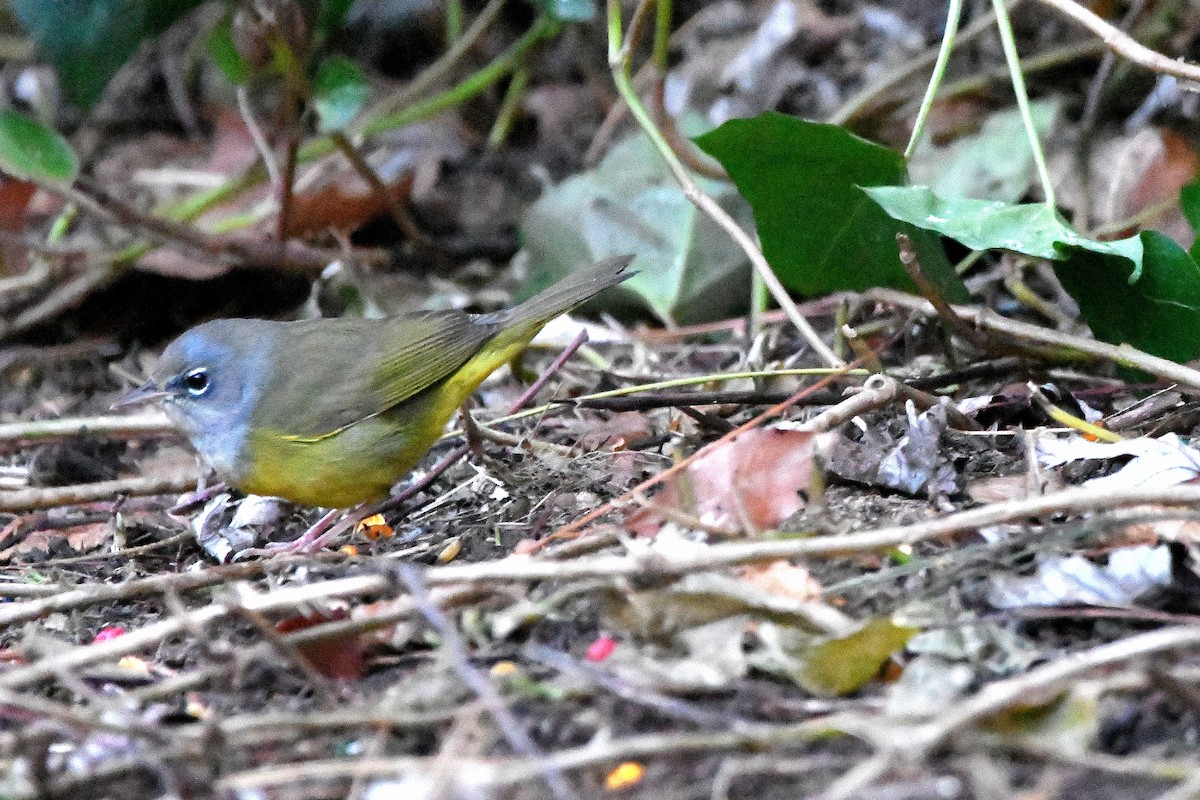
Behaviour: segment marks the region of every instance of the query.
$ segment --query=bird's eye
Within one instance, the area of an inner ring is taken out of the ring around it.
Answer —
[[[183,376],[182,383],[190,395],[197,397],[203,395],[210,388],[210,382],[207,369],[199,368],[190,371]]]

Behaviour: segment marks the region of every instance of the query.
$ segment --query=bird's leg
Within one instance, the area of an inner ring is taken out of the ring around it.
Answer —
[[[443,473],[469,451],[482,460],[484,456],[482,443],[487,434],[474,420],[466,404],[460,407],[466,445],[458,447],[439,462],[422,478],[411,483],[397,494],[377,503],[361,505],[344,513],[336,509],[328,512],[295,541],[268,544],[266,547],[243,551],[239,556],[264,555],[278,555],[283,553],[310,554],[318,552],[338,537],[372,515],[392,510],[426,488]],[[575,339],[534,382],[510,409],[510,413],[514,413],[527,404],[549,379],[587,340],[586,331],[582,331]]]
[[[484,456],[483,442],[484,438],[479,426],[472,417],[468,406],[465,402],[459,410],[467,446],[472,454],[479,460],[483,460]]]
[[[269,542],[262,547],[250,548],[238,552],[234,559],[239,559],[254,556],[299,555],[311,555],[323,549],[327,543],[342,532],[346,526],[341,524],[333,524],[341,517],[350,518],[355,510],[332,509],[324,514],[297,539],[284,542]],[[350,524],[358,524],[356,519]]]
[[[265,548],[243,551],[244,555],[312,554],[318,552],[343,533],[354,528],[364,519],[393,510],[429,486],[451,466],[466,455],[468,448],[464,445],[457,448],[436,464],[425,475],[409,484],[397,494],[378,502],[360,505],[345,511],[337,509],[328,512],[295,541],[268,544]],[[344,513],[341,520],[336,522],[338,515]]]

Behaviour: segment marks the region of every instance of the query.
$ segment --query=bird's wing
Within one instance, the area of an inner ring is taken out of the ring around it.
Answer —
[[[298,439],[319,439],[392,408],[456,372],[496,330],[494,325],[482,324],[460,311],[417,313],[383,320],[340,319],[287,323],[288,351],[296,354],[295,364],[276,364],[272,372],[275,378],[265,397],[293,398],[291,402],[257,404],[262,416],[257,422]]]

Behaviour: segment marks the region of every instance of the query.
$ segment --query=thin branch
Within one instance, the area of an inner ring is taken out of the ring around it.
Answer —
[[[1129,60],[1155,73],[1170,75],[1187,80],[1200,82],[1200,66],[1178,59],[1173,59],[1141,44],[1127,34],[1073,0],[1036,0],[1057,11],[1078,23],[1099,37],[1107,47]]]
[[[951,306],[955,314],[979,327],[1011,336],[1020,341],[1031,342],[1065,351],[1075,351],[1080,354],[1112,362],[1124,367],[1137,369],[1200,393],[1200,371],[1149,354],[1127,345],[1114,345],[1006,318],[991,310],[973,306]],[[866,299],[902,307],[930,316],[935,316],[937,312],[928,301],[899,291],[887,289],[873,289],[863,294]]]
[[[199,472],[129,478],[73,485],[64,487],[34,488],[0,492],[0,512],[16,512],[111,500],[117,496],[143,496],[181,493],[194,487],[199,477]]]
[[[457,629],[447,618],[433,600],[423,581],[420,571],[412,565],[404,564],[398,570],[398,575],[406,586],[416,607],[441,637],[441,646],[448,655],[452,666],[459,677],[476,695],[494,719],[500,732],[517,754],[544,764],[540,774],[556,798],[578,798],[579,796],[566,780],[560,768],[552,765],[530,736],[523,723],[508,706],[494,684],[484,676],[471,664],[469,651]]]
[[[696,460],[739,435],[780,414],[789,407],[815,392],[823,389],[855,365],[852,363],[838,372],[833,373],[812,385],[799,390],[782,403],[773,406],[720,438],[699,449],[690,456],[635,486],[616,499],[603,504],[539,541],[535,546],[538,550],[553,541],[576,536],[583,527],[611,511],[620,504],[633,500],[636,496],[661,483],[686,468]]]
[[[1133,636],[1078,653],[1074,653],[1015,677],[990,683],[969,698],[939,712],[936,720],[919,726],[907,726],[902,747],[910,753],[916,750],[925,753],[942,746],[956,733],[1004,710],[1030,696],[1035,696],[1064,685],[1068,681],[1098,670],[1154,654],[1200,646],[1200,626],[1182,624]]]
[[[35,444],[44,444],[84,436],[101,436],[120,439],[140,439],[173,434],[175,429],[167,417],[160,413],[131,416],[110,415],[106,416],[42,420],[0,424],[0,451],[16,449]]]

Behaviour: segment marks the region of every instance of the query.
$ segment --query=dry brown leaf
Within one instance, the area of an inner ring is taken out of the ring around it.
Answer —
[[[811,575],[805,567],[792,564],[786,560],[780,559],[769,563],[749,565],[739,570],[739,576],[749,584],[764,592],[784,596],[804,602],[819,600],[822,592],[821,586]]]
[[[654,499],[654,504],[679,510],[713,526],[753,531],[767,530],[775,527],[804,507],[799,493],[811,485],[814,434],[810,431],[773,427],[748,431],[717,447],[694,462],[680,475],[676,476]]]

